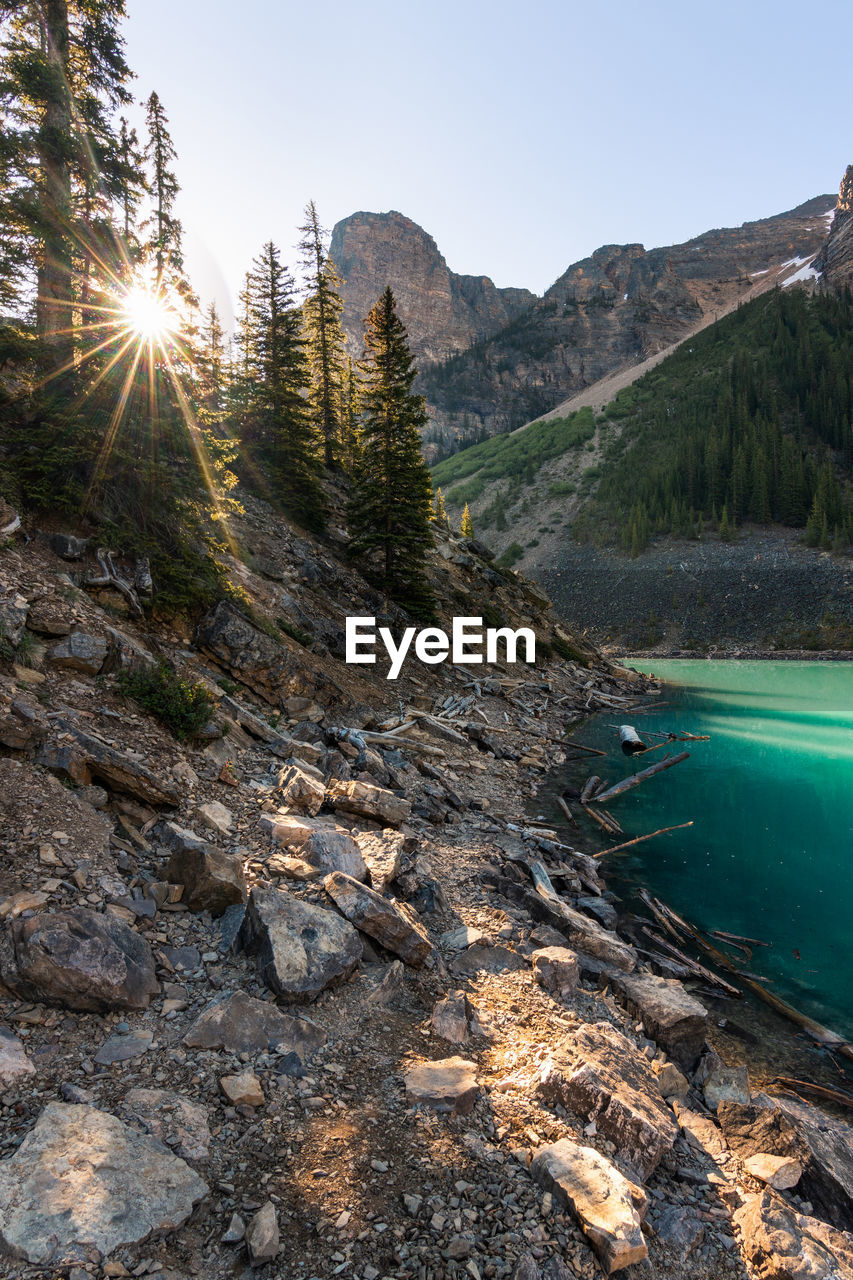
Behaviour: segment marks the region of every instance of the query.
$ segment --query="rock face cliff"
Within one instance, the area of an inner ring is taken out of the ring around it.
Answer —
[[[387,284],[393,289],[401,316],[408,329],[411,348],[422,365],[437,362],[467,349],[470,345],[499,331],[535,300],[535,295],[526,289],[497,288],[488,277],[452,273],[432,237],[418,225],[397,211],[382,213],[358,212],[335,224],[329,253],[342,278],[343,322],[352,353],[359,355],[363,347],[364,319]]]
[[[835,200],[826,194],[782,214],[729,229],[713,230],[680,245],[649,250],[638,244],[604,246],[585,259],[571,265],[546,293],[503,329],[450,360],[422,371],[422,382],[433,416],[433,437],[446,439],[483,428],[491,435],[516,428],[614,371],[637,364],[690,334],[754,292],[783,263],[810,261],[822,247]]]
[[[815,270],[821,273],[824,285],[833,288],[853,287],[853,164],[847,168],[842,180],[828,239],[814,262]]]

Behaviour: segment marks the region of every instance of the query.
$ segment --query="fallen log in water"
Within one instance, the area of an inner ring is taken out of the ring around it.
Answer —
[[[581,805],[586,805],[601,782],[601,778],[597,775],[591,775],[587,780],[580,794],[580,801]]]
[[[647,779],[689,758],[690,753],[686,751],[672,757],[667,757],[653,765],[628,778],[624,779],[606,791],[594,797],[596,803],[601,803],[624,793],[638,786]]]
[[[676,923],[695,943],[700,949],[711,955],[718,964],[728,972],[739,978],[740,982],[777,1012],[791,1021],[818,1043],[831,1048],[853,1061],[853,1045],[837,1033],[810,1018],[767,989],[759,982],[739,972],[733,962],[698,931],[659,899],[654,899],[654,906],[645,891],[641,891],[641,896],[660,921],[668,920],[668,931],[674,932]]]
[[[563,798],[558,796],[556,799],[558,805],[572,826],[577,827],[577,822],[572,813],[568,805]]]
[[[601,757],[606,755],[605,751],[587,746],[571,739],[565,738],[561,740],[562,745],[570,747],[589,755]]]
[[[630,725],[624,724],[617,727],[623,754],[628,755],[643,753],[648,749],[646,743],[642,740],[634,727]]]
[[[597,859],[611,853],[618,852],[663,834],[693,826],[693,820],[687,822],[660,829],[648,834],[627,841],[619,845],[606,849],[602,850],[591,856]]]
[[[772,1083],[798,1095],[800,1091],[813,1094],[823,1099],[848,1108],[853,1108],[853,1095],[844,1091],[797,1079],[780,1076],[776,1076]]]
[[[742,999],[741,991],[687,955],[674,945],[644,926],[642,932],[659,947],[689,969],[693,975],[701,978],[734,999]]]
[[[720,930],[711,930],[712,936],[728,942],[745,944],[751,946],[772,947],[772,943]]]
[[[618,834],[611,823],[604,815],[593,810],[587,805],[581,805],[584,812],[609,835]]]

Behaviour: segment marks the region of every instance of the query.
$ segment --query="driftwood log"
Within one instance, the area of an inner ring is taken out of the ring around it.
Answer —
[[[623,780],[607,790],[594,797],[595,803],[601,803],[624,793],[638,786],[647,779],[689,758],[690,753],[686,751],[672,757],[666,757],[655,764],[630,777]]]

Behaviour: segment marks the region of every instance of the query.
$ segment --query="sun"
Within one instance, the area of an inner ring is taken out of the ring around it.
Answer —
[[[130,331],[143,340],[153,343],[161,343],[177,328],[179,317],[164,293],[154,291],[142,284],[136,284],[122,297],[120,305],[122,317]]]

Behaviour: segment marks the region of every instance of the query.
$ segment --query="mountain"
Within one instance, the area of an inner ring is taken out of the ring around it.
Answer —
[[[853,164],[847,168],[841,184],[828,239],[812,265],[821,276],[825,286],[839,288],[853,286]]]
[[[363,345],[364,319],[387,284],[392,286],[400,314],[408,330],[411,349],[420,364],[438,363],[501,330],[536,299],[527,289],[497,288],[487,276],[458,275],[449,269],[432,236],[398,211],[383,213],[358,212],[335,224],[329,253],[343,280],[343,322],[352,353],[360,353]]]

